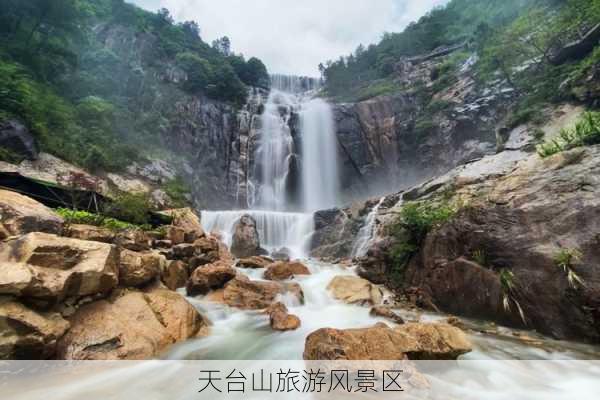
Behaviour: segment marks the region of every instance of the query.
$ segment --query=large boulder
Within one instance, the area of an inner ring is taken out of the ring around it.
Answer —
[[[57,340],[65,334],[70,324],[57,313],[35,311],[7,297],[0,297],[0,359],[46,359],[55,356]]]
[[[190,208],[184,208],[180,209],[175,209],[163,211],[159,213],[169,216],[173,219],[172,224],[174,226],[183,229],[186,235],[186,242],[193,242],[192,238],[196,238],[195,239],[203,237],[205,234],[201,224],[200,219],[197,214],[193,212]]]
[[[64,236],[67,236],[71,238],[82,240],[93,241],[107,243],[113,243],[116,237],[116,233],[106,228],[96,226],[79,224],[70,224],[63,232]]]
[[[226,285],[223,295],[224,302],[229,306],[244,309],[256,310],[265,309],[275,302],[278,297],[289,292],[293,296],[300,302],[303,302],[303,294],[300,286],[296,283],[288,283],[253,281],[250,280],[244,276],[238,276]]]
[[[228,282],[236,277],[237,271],[227,262],[217,262],[217,263],[206,265],[196,269],[191,275],[186,286],[186,289],[188,296],[206,295],[209,291],[222,288]]]
[[[264,256],[255,256],[238,260],[236,265],[238,268],[251,269],[258,269],[265,268],[274,262],[272,258]]]
[[[300,320],[297,316],[289,314],[286,306],[282,302],[277,302],[268,307],[266,312],[269,316],[270,321],[270,325],[273,330],[280,331],[286,331],[295,330],[299,328],[301,324]]]
[[[171,290],[176,290],[179,288],[185,287],[189,277],[188,268],[186,264],[180,261],[168,261],[165,268],[162,272],[161,279],[165,286]]]
[[[20,296],[31,284],[34,276],[31,270],[27,264],[7,262],[0,262],[0,295],[11,295]]]
[[[157,356],[169,346],[177,342],[191,338],[206,336],[209,323],[196,309],[177,293],[164,289],[154,289],[146,293],[135,291],[126,291],[109,300],[100,300],[79,308],[71,319],[71,329],[59,340],[57,355],[59,359],[88,360],[147,359]]]
[[[34,137],[25,126],[18,122],[13,120],[7,120],[9,121],[0,122],[0,147],[7,149],[18,156],[30,160],[35,160],[38,156],[39,152],[39,148]]]
[[[319,329],[308,336],[305,343],[304,360],[401,360],[407,357],[413,360],[437,360],[454,359],[472,350],[472,346],[467,337],[460,329],[446,324],[433,324],[410,323],[393,328],[380,324],[370,328],[341,330],[328,328]]]
[[[31,233],[24,236],[6,241],[0,245],[0,261],[11,263],[18,266],[22,270],[27,269],[31,274],[32,278],[25,288],[21,289],[21,296],[35,299],[39,301],[51,304],[59,301],[67,297],[79,297],[110,292],[118,284],[118,273],[119,255],[117,250],[114,246],[104,243],[76,240],[43,233]]]
[[[119,285],[126,287],[139,287],[152,281],[160,275],[161,271],[165,269],[166,263],[166,259],[162,255],[152,252],[147,252],[141,253],[128,250],[122,250],[120,255],[119,272]]]
[[[264,274],[264,278],[268,280],[283,280],[290,279],[298,275],[310,275],[309,269],[303,264],[299,262],[290,262],[280,261],[272,264],[268,266],[266,271]]]
[[[32,232],[41,232],[61,234],[64,220],[47,207],[31,198],[14,192],[0,189],[0,240],[4,239],[9,236],[26,234]]]
[[[335,299],[343,301],[350,304],[363,304],[378,305],[382,302],[383,296],[381,289],[377,286],[364,279],[353,276],[336,276],[329,284],[327,288],[331,293]]]
[[[260,241],[256,222],[252,216],[248,215],[243,215],[235,225],[231,248],[231,253],[238,258],[245,258],[255,256],[260,254]]]

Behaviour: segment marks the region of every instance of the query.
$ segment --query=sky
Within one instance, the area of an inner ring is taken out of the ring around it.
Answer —
[[[353,52],[359,44],[377,43],[384,32],[399,32],[409,23],[417,19],[435,6],[444,4],[449,0],[127,0],[151,11],[166,7],[177,21],[195,20],[200,26],[202,38],[209,43],[216,38],[227,35],[231,40],[233,52],[245,54],[246,58],[257,57],[264,62],[271,73],[280,73],[311,76],[318,76],[318,64]]]

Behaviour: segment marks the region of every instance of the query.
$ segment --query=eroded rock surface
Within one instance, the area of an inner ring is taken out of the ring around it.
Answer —
[[[27,234],[33,232],[43,232],[57,234],[61,233],[64,221],[50,209],[42,204],[31,198],[11,191],[0,189],[0,240],[10,236]]]
[[[281,261],[270,264],[264,274],[264,278],[268,280],[274,280],[278,281],[290,279],[298,275],[310,275],[309,269],[303,264],[299,262],[290,262]]]
[[[255,220],[249,215],[243,215],[235,225],[231,248],[231,253],[238,258],[245,258],[259,255],[260,251],[260,242]]]
[[[383,294],[380,288],[366,280],[353,276],[336,276],[329,284],[327,288],[331,293],[335,299],[343,301],[350,304],[364,304],[377,305],[381,303],[383,298]]]

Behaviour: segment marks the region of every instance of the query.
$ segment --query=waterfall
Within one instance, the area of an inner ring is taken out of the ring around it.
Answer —
[[[356,240],[353,246],[352,253],[352,257],[360,257],[365,256],[370,246],[375,235],[374,234],[376,219],[379,209],[385,200],[385,197],[382,197],[378,203],[378,204],[374,206],[367,216],[364,224],[357,235]]]
[[[313,99],[304,104],[304,109],[302,110],[300,127],[302,134],[302,145],[303,161],[302,165],[303,205],[305,210],[315,211],[336,206],[339,196],[339,182],[337,148],[337,142],[332,110],[329,104],[320,99]]]

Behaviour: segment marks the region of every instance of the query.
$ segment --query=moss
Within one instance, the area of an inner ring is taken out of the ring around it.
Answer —
[[[183,180],[179,177],[164,184],[162,188],[172,201],[172,206],[178,208],[182,208],[188,206],[189,202],[188,197],[191,192],[190,189]]]
[[[153,209],[150,198],[150,195],[145,193],[139,194],[126,193],[117,197],[114,202],[106,206],[104,212],[107,215],[116,219],[127,221],[133,224],[140,225],[147,225],[150,220],[150,213]]]

